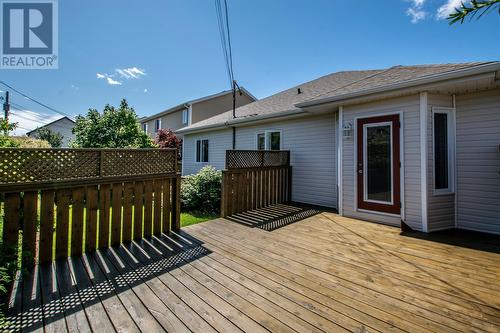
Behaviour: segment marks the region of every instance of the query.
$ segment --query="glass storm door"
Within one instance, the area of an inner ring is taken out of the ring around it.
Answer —
[[[358,208],[374,211],[396,214],[400,214],[400,128],[399,115],[392,115],[369,118],[359,119],[357,123],[357,166],[358,188],[357,194]]]

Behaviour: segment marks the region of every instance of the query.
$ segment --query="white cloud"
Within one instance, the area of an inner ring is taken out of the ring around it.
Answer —
[[[144,88],[144,92],[147,93],[148,92],[148,88]]]
[[[124,79],[137,79],[141,77],[146,75],[145,70],[137,67],[129,67],[131,68],[115,69],[114,74],[100,73],[96,73],[97,79],[105,79],[109,85],[122,85],[122,82],[118,80],[119,78]]]
[[[106,80],[107,78],[107,83],[110,85],[121,85],[123,84],[119,81],[117,81],[111,78],[112,77],[107,77]]]
[[[411,22],[414,23],[414,24],[419,22],[427,17],[427,12],[419,9],[410,7],[410,8],[407,9],[406,14],[411,17]]]
[[[425,19],[426,18],[428,13],[424,10],[423,9],[424,3],[425,5],[426,0],[411,0],[411,6],[407,9],[406,14],[411,17],[411,22],[415,24]]]
[[[462,3],[467,3],[470,1],[460,0],[448,0],[445,4],[438,8],[437,13],[437,18],[440,19],[446,19],[451,13],[455,12],[455,8],[457,8],[461,7]]]
[[[114,70],[120,75],[120,77],[128,79],[136,79],[142,76],[145,76],[146,74],[144,69],[140,69],[136,67],[132,67],[130,68],[118,69]]]
[[[11,111],[9,115],[9,120],[14,123],[18,123],[18,126],[15,131],[10,133],[17,136],[24,135],[29,131],[37,128],[54,121],[62,117],[61,115],[53,114],[48,114],[40,113],[28,110],[16,110]]]

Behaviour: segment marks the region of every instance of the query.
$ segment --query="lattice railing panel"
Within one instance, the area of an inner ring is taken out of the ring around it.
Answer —
[[[0,149],[0,183],[21,183],[43,181],[75,179],[85,179],[99,176],[100,151],[55,150],[51,149]]]
[[[102,176],[120,176],[135,175],[150,174],[171,173],[176,172],[177,156],[175,150],[162,150],[157,149],[153,150],[112,150],[104,151],[104,154],[102,170]]]
[[[0,153],[0,185],[73,180],[83,180],[106,177],[176,173],[177,151],[173,149],[72,149],[20,148],[1,148]]]
[[[258,167],[283,166],[288,166],[290,162],[290,151],[280,151],[258,150],[226,150],[226,169],[254,168]]]

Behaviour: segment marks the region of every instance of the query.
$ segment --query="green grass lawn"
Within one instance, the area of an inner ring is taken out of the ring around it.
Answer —
[[[211,214],[196,212],[182,212],[181,215],[181,227],[185,227],[191,225],[199,223],[218,218],[220,216]]]

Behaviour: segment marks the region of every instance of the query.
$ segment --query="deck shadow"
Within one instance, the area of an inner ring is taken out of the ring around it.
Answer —
[[[294,203],[290,204],[278,204],[250,211],[229,216],[225,219],[254,228],[259,228],[268,231],[272,231],[293,223],[300,221],[318,214],[322,213],[322,210],[315,206],[305,205],[303,204]]]
[[[460,229],[451,229],[428,233],[424,233],[416,231],[402,231],[401,234],[403,236],[440,243],[466,248],[493,253],[500,254],[500,235],[488,234],[479,232]]]
[[[141,295],[137,292],[136,287],[145,284],[150,280],[211,253],[200,241],[184,232],[182,234],[173,232],[168,235],[154,236],[85,254],[81,256],[56,261],[50,264],[36,265],[34,269],[23,274],[15,281],[7,310],[6,324],[2,329],[13,332],[43,330],[42,327],[51,326],[57,331],[66,331],[72,320],[79,320],[90,308],[104,310],[102,302],[111,297],[119,298],[125,293],[135,294],[134,298],[141,299]]]

